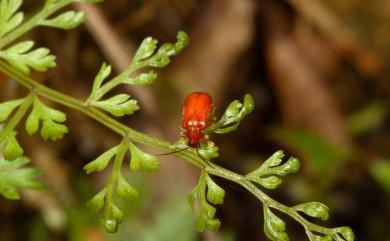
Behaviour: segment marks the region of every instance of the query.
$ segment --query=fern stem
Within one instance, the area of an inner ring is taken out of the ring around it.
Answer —
[[[288,215],[302,225],[306,232],[312,231],[322,233],[331,236],[335,235],[333,229],[320,226],[315,224],[308,221],[304,218],[296,211],[290,207],[278,202],[270,197],[262,191],[254,184],[250,181],[244,178],[244,176],[218,166],[212,163],[210,168],[210,166],[206,166],[206,172],[212,175],[218,176],[224,179],[229,180],[238,184],[244,188],[252,194],[264,205],[278,210]]]
[[[37,13],[32,17],[14,30],[8,34],[4,36],[4,37],[0,42],[0,49],[1,49],[15,40],[33,28],[39,25],[40,22],[55,12],[71,3],[73,1],[71,0],[61,0],[56,3],[53,3],[49,5],[45,5],[42,9],[42,10]]]
[[[52,101],[77,110],[89,116],[123,137],[125,141],[126,137],[132,141],[152,147],[160,150],[166,152],[172,151],[172,144],[146,135],[124,125],[95,108],[87,105],[86,103],[67,95],[49,88],[39,83],[27,76],[19,72],[0,59],[0,72],[4,73],[24,86],[34,91],[35,93]],[[304,218],[295,210],[271,198],[250,181],[246,179],[243,175],[238,174],[210,162],[207,166],[194,150],[189,149],[175,154],[193,165],[194,165],[212,175],[218,176],[224,179],[229,180],[238,184],[247,190],[257,198],[266,206],[276,209],[290,216],[302,225],[308,234],[312,231],[322,233],[334,237],[337,235],[334,230],[311,223]],[[114,171],[120,169],[121,161],[115,160],[114,170],[113,175],[118,172]],[[112,184],[112,179],[116,177],[112,176],[110,183]]]
[[[28,109],[31,105],[33,100],[33,94],[29,94],[29,95],[25,97],[22,103],[14,115],[4,129],[0,131],[0,144],[4,138],[11,132],[14,130],[14,129],[24,116]]]
[[[158,139],[153,138],[137,131],[115,120],[96,108],[89,106],[84,102],[70,96],[61,93],[45,86],[37,82],[26,75],[19,72],[8,64],[1,60],[0,61],[0,72],[1,72],[15,80],[35,93],[47,99],[60,104],[79,111],[89,116],[123,137],[127,136],[132,141],[158,149],[164,152],[168,152],[172,151],[172,144]],[[191,150],[187,150],[179,153],[174,154],[182,158],[183,158],[192,164],[198,167],[204,167],[204,162],[199,158],[195,152]]]

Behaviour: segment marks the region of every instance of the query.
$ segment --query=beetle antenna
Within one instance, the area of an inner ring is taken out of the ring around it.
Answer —
[[[176,150],[171,152],[158,154],[154,156],[162,156],[169,155],[181,152],[186,150],[190,148],[189,146],[186,147],[179,150]]]
[[[198,155],[208,166],[212,167],[210,163],[208,162],[210,161],[208,161],[202,157],[202,156],[199,151],[198,147],[194,148],[196,149]]]

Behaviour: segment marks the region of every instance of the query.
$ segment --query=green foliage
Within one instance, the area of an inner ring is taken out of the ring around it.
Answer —
[[[325,236],[314,235],[313,233],[309,233],[309,237],[310,241],[332,241],[333,239],[333,238],[327,235]]]
[[[84,169],[88,175],[89,174],[92,172],[99,171],[105,169],[112,157],[116,155],[118,148],[118,146],[117,146],[108,150],[101,155],[97,158],[91,162],[84,166]]]
[[[107,232],[116,232],[125,215],[116,203],[118,198],[135,198],[139,193],[122,176],[121,169],[126,153],[131,152],[130,167],[133,171],[141,170],[153,173],[159,169],[159,163],[156,157],[140,150],[132,141],[155,147],[167,151],[171,150],[172,145],[135,131],[117,122],[94,108],[105,110],[115,116],[128,115],[139,109],[137,102],[124,92],[101,101],[100,99],[119,84],[144,85],[151,84],[158,76],[152,71],[134,76],[137,71],[143,68],[155,67],[160,68],[170,63],[171,57],[177,55],[189,42],[188,36],[183,32],[178,33],[176,43],[165,43],[158,48],[156,39],[149,37],[144,40],[135,54],[131,65],[123,72],[111,79],[108,78],[111,72],[111,66],[103,64],[93,83],[91,94],[85,103],[41,85],[27,76],[31,68],[42,72],[55,66],[55,57],[49,54],[49,50],[45,48],[33,49],[34,41],[19,42],[5,49],[4,48],[33,28],[41,25],[64,29],[68,29],[78,26],[85,18],[84,13],[69,11],[50,18],[51,14],[77,0],[46,0],[44,7],[23,24],[23,13],[17,12],[23,0],[0,0],[0,57],[9,63],[0,62],[0,71],[33,90],[31,94],[22,99],[0,103],[0,121],[10,120],[0,131],[0,144],[5,157],[11,161],[0,159],[0,193],[8,198],[19,199],[18,188],[38,188],[42,186],[34,180],[40,172],[32,168],[20,168],[29,161],[21,156],[23,151],[16,138],[15,129],[32,105],[32,110],[26,121],[26,131],[30,134],[36,133],[41,125],[41,136],[45,139],[57,140],[69,131],[64,124],[66,117],[64,113],[46,106],[38,99],[37,95],[42,95],[62,104],[86,113],[114,131],[123,136],[122,143],[110,149],[85,166],[84,170],[88,173],[105,170],[114,157],[114,162],[106,185],[89,201],[88,206],[93,212],[104,211],[102,222]],[[244,176],[235,173],[211,163],[211,159],[218,157],[218,147],[205,141],[197,151],[201,158],[195,155],[194,150],[186,150],[178,155],[202,169],[199,182],[189,195],[189,203],[193,211],[196,199],[200,208],[196,223],[198,231],[218,229],[221,223],[215,216],[216,212],[214,205],[223,203],[225,191],[212,180],[210,175],[215,175],[236,182],[254,194],[264,204],[264,230],[268,238],[279,241],[288,240],[285,224],[281,219],[271,212],[271,208],[287,214],[302,224],[310,240],[322,240],[351,241],[355,239],[351,228],[343,227],[329,229],[308,222],[300,213],[325,220],[329,217],[327,206],[316,201],[288,207],[270,198],[254,184],[259,184],[267,188],[276,188],[281,182],[281,177],[299,170],[299,161],[293,157],[282,163],[283,153],[279,150],[254,171]],[[228,107],[220,120],[205,130],[205,134],[212,133],[224,134],[235,130],[246,115],[253,111],[254,103],[251,95],[245,95],[243,103],[237,100],[233,101]],[[83,2],[96,3],[100,0],[79,0]],[[200,159],[207,160],[207,166]]]
[[[45,140],[50,139],[54,141],[62,138],[68,131],[67,127],[63,123],[66,119],[66,115],[62,112],[51,108],[46,106],[40,101],[38,97],[35,96],[33,104],[33,108],[26,121],[26,131],[31,135],[35,133],[39,128],[39,124],[41,120],[42,125],[41,130],[41,135]]]
[[[102,109],[116,116],[120,116],[132,114],[139,109],[136,100],[130,98],[130,96],[126,94],[120,94],[103,101],[100,100],[105,94],[120,84],[143,85],[151,84],[157,77],[156,73],[152,71],[146,73],[142,73],[135,77],[130,75],[140,68],[149,67],[165,67],[170,61],[170,57],[175,55],[181,51],[188,43],[188,36],[183,32],[179,32],[178,37],[178,41],[174,44],[167,43],[162,45],[156,53],[155,52],[157,45],[157,40],[150,37],[146,38],[141,44],[135,55],[131,65],[123,72],[112,79],[103,84],[103,81],[111,74],[111,66],[103,63],[101,68],[94,80],[91,94],[87,101],[88,104]]]
[[[45,71],[49,68],[56,66],[55,62],[55,58],[53,55],[49,55],[49,49],[45,48],[40,48],[33,50],[30,49],[34,46],[34,41],[25,41],[17,44],[3,51],[0,51],[0,57],[6,60],[13,66],[19,70],[23,72],[28,74],[30,71],[30,67],[38,71]]]
[[[3,150],[4,157],[9,160],[12,160],[22,155],[23,154],[23,150],[18,142],[16,138],[16,133],[14,129],[24,116],[32,101],[32,96],[30,95],[22,99],[9,101],[4,103],[0,104],[0,107],[4,108],[4,112],[2,114],[2,119],[3,121],[9,118],[10,120],[4,128],[0,128],[0,150]],[[14,115],[10,117],[11,113],[14,109],[18,109],[17,110]],[[0,126],[3,127],[3,125]]]
[[[305,219],[300,213],[303,213],[309,216],[320,219],[324,221],[329,218],[329,208],[325,205],[319,202],[310,202],[301,204],[291,207],[273,203],[273,201],[269,202],[268,196],[264,201],[259,195],[259,199],[263,201],[264,215],[264,231],[268,238],[273,241],[288,241],[289,238],[286,232],[286,227],[285,222],[274,214],[270,208],[274,208],[287,214],[303,225],[310,241],[350,241],[354,240],[354,234],[350,228],[344,227],[329,229],[314,225]],[[260,165],[260,167],[245,176],[245,179],[258,184],[266,188],[271,189],[275,188],[282,182],[280,177],[284,176],[288,174],[298,172],[300,165],[298,159],[291,157],[284,163],[282,159],[284,155],[282,151],[276,151],[273,155]]]
[[[110,74],[112,69],[110,65],[108,65],[105,63],[103,63],[100,69],[93,82],[92,90],[92,94],[98,92],[103,82]]]
[[[386,159],[381,159],[374,161],[370,169],[371,174],[372,174],[375,179],[386,191],[390,193],[390,160]]]
[[[22,156],[24,151],[18,142],[16,138],[16,133],[14,132],[12,132],[8,135],[7,135],[3,144],[5,146],[3,154],[5,158],[9,160],[13,160],[18,157]]]
[[[249,114],[253,111],[254,107],[254,102],[252,97],[247,93],[244,97],[244,101],[242,104],[240,101],[236,100],[230,103],[228,107],[223,115],[220,120],[208,128],[203,132],[207,133],[211,133],[213,132],[219,134],[224,134],[236,130],[240,122]]]
[[[180,31],[177,36],[177,41],[175,44],[167,43],[161,45],[159,49],[155,52],[157,45],[157,40],[150,37],[146,38],[141,44],[134,57],[132,64],[137,65],[144,67],[144,66],[159,67],[164,67],[170,63],[170,57],[177,55],[183,48],[187,46],[189,42],[189,38],[185,32]]]
[[[310,240],[311,241],[351,241],[355,240],[355,237],[353,231],[348,227],[340,227],[338,228],[330,229],[330,232],[326,234],[320,235],[313,234],[311,231],[307,232]]]
[[[209,142],[203,142],[197,150],[197,151],[202,158],[206,160],[210,160],[218,157],[219,155],[218,151],[219,149],[218,147],[213,144],[215,143]]]
[[[23,13],[21,12],[16,12],[22,4],[22,0],[2,0],[0,3],[0,38],[20,25],[23,20]]]
[[[123,72],[112,79],[108,80],[104,85],[103,82],[111,74],[111,66],[103,63],[101,68],[94,80],[91,94],[86,102],[89,104],[107,110],[107,107],[105,108],[99,103],[101,98],[112,89],[121,84],[140,85],[147,85],[152,83],[157,78],[157,74],[155,72],[151,71],[147,73],[142,73],[137,76],[132,76],[134,72],[142,68],[149,67],[157,67],[159,68],[164,67],[170,63],[170,58],[178,54],[188,43],[188,36],[183,32],[179,32],[177,36],[177,41],[175,44],[167,43],[164,44],[156,51],[158,41],[151,37],[145,38],[136,52],[130,66]],[[118,116],[125,114],[132,114],[136,109],[136,102],[131,100],[122,100],[123,96],[119,97],[118,96],[110,98],[117,98],[123,101],[113,103],[114,106],[125,105],[127,109],[132,109],[132,111],[123,112]],[[113,109],[112,105],[109,108]],[[127,102],[132,101],[131,104]]]
[[[380,126],[385,121],[387,112],[387,108],[385,104],[377,101],[374,101],[365,106],[348,117],[347,121],[347,125],[348,131],[352,134],[356,135],[363,134]]]
[[[93,106],[100,108],[110,113],[115,116],[120,116],[133,114],[135,111],[139,109],[139,106],[137,105],[137,101],[133,99],[130,99],[130,95],[126,94],[118,94],[106,100],[101,101],[97,101],[93,103]]]
[[[355,237],[353,232],[351,228],[347,227],[341,227],[339,228],[335,228],[334,231],[336,232],[335,239],[336,241],[340,240],[341,241],[345,240],[348,241],[353,241]]]
[[[259,168],[245,176],[247,179],[255,182],[269,189],[273,189],[282,183],[281,177],[298,171],[300,166],[298,159],[291,157],[285,163],[281,165],[282,159],[284,156],[283,151],[277,151],[260,166]]]
[[[209,176],[206,172],[202,172],[198,183],[189,195],[188,200],[190,207],[194,211],[195,200],[198,200],[199,206],[199,212],[198,216],[196,220],[196,226],[198,231],[210,230],[213,231],[218,230],[220,226],[220,220],[215,218],[216,208],[212,205],[222,204],[224,199],[225,191],[214,182]]]
[[[323,221],[326,221],[329,217],[329,208],[325,205],[319,202],[310,202],[308,203],[300,204],[293,207],[296,211],[300,211],[312,217],[319,218]]]
[[[122,141],[119,145],[111,149],[104,153],[99,157],[95,160],[85,166],[84,169],[88,173],[95,171],[100,171],[104,169],[107,165],[110,159],[115,155],[115,161],[113,169],[111,173],[109,181],[103,189],[89,201],[88,205],[89,209],[95,212],[102,210],[104,210],[104,214],[102,222],[107,232],[113,233],[117,231],[119,223],[121,223],[123,219],[123,212],[116,206],[115,201],[115,195],[118,191],[118,186],[121,185],[123,190],[123,181],[127,183],[121,176],[120,170],[121,164],[125,155],[127,150],[127,146],[126,141]],[[122,189],[120,197],[124,197]]]
[[[10,161],[0,158],[0,194],[9,199],[15,200],[16,199],[20,199],[18,189],[41,189],[44,187],[34,179],[41,175],[41,171],[37,169],[33,168],[28,168],[22,167],[31,161],[25,157],[20,157],[12,161]]]
[[[225,195],[225,191],[220,187],[207,175],[206,174],[207,192],[207,200],[211,203],[215,205],[224,203],[223,202],[223,199]]]
[[[1,103],[0,104],[0,111],[1,109],[0,116],[0,122],[1,122],[7,119],[11,113],[16,107],[20,106],[24,99],[16,99],[18,100],[13,100]]]
[[[267,237],[273,241],[288,241],[289,239],[287,233],[285,232],[286,230],[285,223],[279,218],[274,214],[271,211],[268,207],[264,205],[264,231],[267,236]]]
[[[138,191],[134,188],[120,175],[118,177],[118,185],[117,190],[119,197],[124,198],[137,198],[138,196]]]
[[[121,143],[105,152],[97,158],[86,165],[84,169],[88,174],[92,172],[101,171],[105,169],[112,158],[115,156],[115,159],[112,171],[108,182],[104,188],[89,201],[88,206],[92,211],[97,212],[104,209],[104,215],[102,221],[106,231],[111,233],[117,231],[119,225],[123,219],[123,213],[119,207],[115,203],[115,195],[122,199],[127,198],[134,198],[138,197],[138,191],[129,184],[121,174],[121,166],[126,153],[129,150],[131,154],[130,168],[134,171],[141,169],[145,171],[154,172],[158,170],[159,164],[155,156],[145,153],[138,148],[131,142],[125,139]]]
[[[9,160],[12,160],[23,155],[23,150],[16,138],[17,133],[13,130],[19,123],[26,113],[29,107],[33,104],[33,108],[26,121],[26,129],[29,134],[35,133],[39,127],[39,120],[42,120],[41,136],[45,139],[57,140],[62,137],[67,131],[66,126],[57,122],[64,122],[66,118],[65,114],[61,112],[45,106],[35,95],[31,94],[24,98],[5,102],[0,104],[1,110],[0,121],[5,121],[6,119],[10,119],[5,128],[0,130],[0,143],[3,150],[4,157]],[[11,114],[16,108],[17,110],[14,115],[10,118]]]
[[[40,25],[58,28],[62,29],[67,30],[74,28],[80,25],[85,19],[85,13],[83,12],[68,11],[64,13],[63,13],[56,17],[51,19],[44,20],[40,22]]]
[[[142,151],[138,148],[131,142],[129,142],[129,149],[131,153],[130,167],[132,171],[137,171],[140,169],[147,172],[154,172],[158,171],[159,167],[159,163],[157,157],[146,153]]]
[[[104,188],[98,193],[87,203],[87,207],[93,212],[97,212],[103,209],[105,205],[106,189],[107,188]]]

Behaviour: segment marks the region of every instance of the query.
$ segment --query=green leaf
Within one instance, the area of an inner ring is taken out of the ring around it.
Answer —
[[[133,78],[127,78],[123,83],[134,85],[148,85],[152,83],[157,77],[157,73],[153,71],[151,71],[147,73],[143,73]]]
[[[17,189],[13,186],[9,185],[2,185],[0,182],[0,194],[4,196],[6,198],[12,200],[16,200],[20,199],[20,196]]]
[[[207,181],[207,200],[211,203],[215,205],[220,204],[222,204],[224,199],[225,191],[220,187],[207,175],[206,179]]]
[[[332,241],[333,239],[332,237],[328,236],[324,236],[314,235],[314,234],[310,232],[309,231],[308,236],[310,240],[311,241]]]
[[[319,202],[310,202],[308,203],[300,204],[293,207],[295,210],[303,212],[308,215],[312,217],[319,218],[323,221],[326,221],[329,217],[329,208],[325,205]]]
[[[282,181],[279,177],[275,176],[268,176],[270,177],[260,178],[252,179],[252,180],[269,189],[274,189],[282,183]]]
[[[201,203],[200,204],[200,213],[197,218],[196,221],[196,227],[198,231],[202,232],[206,230],[214,231],[218,230],[221,224],[220,220],[213,218],[215,217],[216,209],[206,201],[202,199]]]
[[[33,168],[22,168],[30,161],[24,157],[20,157],[12,161],[5,160],[2,158],[0,158],[0,194],[4,196],[9,199],[15,200],[20,198],[18,191],[18,189],[41,189],[44,187],[34,179],[41,175],[41,171],[37,169]]]
[[[105,188],[98,193],[87,203],[87,207],[93,212],[97,212],[102,209],[103,209],[105,202],[106,193],[106,189]]]
[[[143,171],[150,172],[154,172],[158,171],[159,167],[159,163],[157,157],[153,155],[145,153],[138,148],[131,142],[129,142],[129,147],[131,154],[130,166],[131,170],[136,171],[140,170],[141,168]]]
[[[110,233],[114,233],[117,232],[118,228],[118,225],[122,222],[123,218],[123,213],[112,201],[107,203],[108,206],[106,207],[108,211],[105,215],[106,215],[103,220],[104,226],[106,231]]]
[[[39,121],[41,117],[43,114],[42,108],[40,104],[35,104],[35,100],[34,103],[33,108],[26,120],[25,128],[28,134],[31,135],[32,135],[38,131],[39,127]]]
[[[72,11],[68,11],[64,13],[63,13],[56,17],[55,18],[41,21],[40,25],[58,28],[62,29],[67,30],[74,28],[80,25],[85,19],[85,13],[80,11],[81,12]]]
[[[207,133],[213,133],[224,134],[236,130],[239,124],[247,115],[253,111],[254,107],[254,101],[250,94],[246,94],[244,98],[244,104],[235,99],[232,103],[231,102],[225,112],[219,121],[212,125],[203,132]]]
[[[95,93],[100,87],[104,80],[108,77],[111,72],[111,66],[106,64],[107,63],[103,63],[98,73],[95,78],[94,83],[93,81],[92,93]]]
[[[40,101],[38,97],[34,97],[33,109],[29,115],[26,121],[26,131],[31,135],[35,133],[39,128],[39,120],[43,121],[42,122],[41,135],[45,140],[50,139],[54,141],[62,138],[68,131],[67,127],[61,123],[66,121],[66,116],[63,112],[50,108],[46,106]]]
[[[194,210],[194,202],[197,198],[199,202],[199,212],[198,216],[196,220],[196,226],[198,231],[210,230],[214,231],[219,229],[221,222],[215,218],[216,209],[206,201],[208,200],[216,204],[219,204],[223,202],[224,191],[218,186],[209,178],[207,173],[203,172],[200,177],[199,182],[195,188],[191,192],[189,196],[188,201],[193,212]],[[206,197],[206,187],[208,188],[208,193]]]
[[[20,24],[23,20],[23,13],[21,12],[16,13],[16,12],[22,4],[22,0],[2,0],[0,3],[0,38],[20,25]]]
[[[153,71],[146,73],[142,73],[134,77],[134,72],[140,69],[148,67],[164,67],[170,62],[170,58],[180,52],[188,43],[188,36],[183,32],[179,32],[177,36],[177,41],[175,44],[167,43],[163,44],[156,52],[157,44],[157,40],[150,37],[145,38],[134,55],[131,65],[124,71],[110,80],[101,87],[103,81],[108,75],[111,69],[104,64],[94,82],[91,94],[87,101],[87,103],[103,109],[117,116],[122,116],[126,114],[130,114],[139,109],[135,100],[123,100],[119,102],[115,99],[111,99],[104,101],[97,101],[114,88],[121,84],[142,85],[150,84],[157,78],[157,74]]]
[[[158,68],[164,67],[170,63],[170,56],[176,55],[175,54],[175,52],[174,45],[170,43],[166,43],[162,45],[161,45],[155,56],[154,56],[149,60],[148,61],[149,65],[153,67],[160,67]]]
[[[283,221],[274,214],[271,211],[268,207],[264,206],[264,231],[268,238],[272,240],[273,241],[288,241],[289,239],[287,234],[285,231],[286,229],[284,221]]]
[[[288,174],[297,172],[298,171],[300,167],[300,163],[298,159],[293,157],[290,157],[286,163],[282,165],[276,167],[270,168],[268,172],[271,174],[275,174],[280,176],[284,176]]]
[[[198,150],[198,151],[202,158],[205,158],[203,159],[208,160],[213,159],[218,157],[219,155],[218,151],[219,149],[218,147],[214,145],[210,145],[207,143],[203,144],[205,145],[201,144],[201,146]]]
[[[354,241],[355,237],[353,232],[351,228],[349,227],[341,227],[333,229],[336,231],[338,235],[341,235],[344,240],[349,241]]]
[[[134,188],[120,175],[119,174],[117,181],[118,181],[118,185],[117,190],[119,196],[123,198],[137,198],[138,196],[138,191]]]
[[[104,219],[103,221],[105,230],[107,231],[105,232],[111,233],[115,233],[117,232],[119,223],[117,219],[113,218],[109,219]]]
[[[11,112],[17,107],[24,101],[24,98],[22,99],[13,100],[2,103],[0,103],[0,122],[1,122],[7,119]]]
[[[374,161],[371,166],[370,171],[374,178],[386,191],[390,193],[390,160],[386,159],[380,159],[375,161]]]
[[[189,194],[188,197],[188,203],[193,213],[194,211],[194,207],[195,201],[198,197],[200,190],[199,191],[200,186],[198,183]]]
[[[356,135],[363,134],[376,129],[385,122],[388,111],[386,104],[378,101],[372,101],[357,111],[353,113],[347,118],[346,122],[346,126],[350,134]]]
[[[299,170],[300,164],[299,160],[293,157],[290,157],[287,162],[281,165],[284,155],[283,151],[279,150],[266,160],[259,168],[245,176],[246,178],[259,184],[267,188],[271,189],[275,188],[283,182],[278,176],[284,176],[288,174],[297,172]]]
[[[156,54],[152,56],[156,48],[157,40],[149,37],[144,40],[136,54],[132,62],[136,65],[142,61],[142,65],[156,67],[164,67],[170,63],[170,57],[177,55],[189,42],[189,38],[184,32],[180,31],[177,36],[177,41],[175,44],[167,43],[161,45]]]
[[[23,72],[28,74],[30,70],[29,68],[32,68],[38,71],[45,71],[49,68],[56,66],[55,61],[55,56],[49,54],[49,50],[46,48],[39,48],[28,52],[34,45],[34,41],[24,41],[13,46],[3,51],[0,51],[0,56],[9,62],[13,66]]]
[[[282,158],[285,156],[283,151],[282,150],[278,150],[262,164],[258,170],[261,171],[263,171],[271,167],[278,166],[282,162]]]
[[[66,126],[62,124],[59,124],[51,119],[43,119],[42,122],[41,135],[45,140],[50,139],[54,141],[61,139],[62,139],[64,134],[68,133],[68,130]]]
[[[120,116],[133,114],[135,111],[139,109],[139,106],[137,105],[137,101],[133,99],[130,99],[130,95],[126,94],[119,94],[117,95],[112,97],[106,100],[92,102],[92,105],[100,108],[114,115],[119,117]]]
[[[144,39],[138,49],[135,55],[134,54],[133,62],[139,62],[139,61],[149,57],[153,54],[156,48],[158,41],[155,39],[151,37],[148,37]]]
[[[8,134],[5,140],[4,157],[8,160],[13,160],[23,155],[23,151],[24,152],[22,148],[16,139],[15,135],[17,134],[13,133],[15,132]]]
[[[120,224],[123,220],[123,213],[112,201],[109,205],[110,210],[111,208],[112,215]]]
[[[84,168],[83,168],[86,172],[88,174],[92,172],[99,171],[105,169],[112,157],[117,153],[118,147],[117,145],[116,147],[114,147],[105,152],[97,158],[91,162],[84,166]]]
[[[189,43],[189,38],[187,34],[183,31],[179,31],[177,35],[177,42],[175,44],[175,50],[176,54],[183,50]]]

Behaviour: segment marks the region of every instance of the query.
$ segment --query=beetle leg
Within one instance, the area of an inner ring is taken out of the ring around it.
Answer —
[[[182,127],[179,128],[180,134],[180,136],[183,137],[186,135],[186,130]]]
[[[207,140],[207,146],[210,147],[214,147],[215,145],[215,143],[209,140]]]

